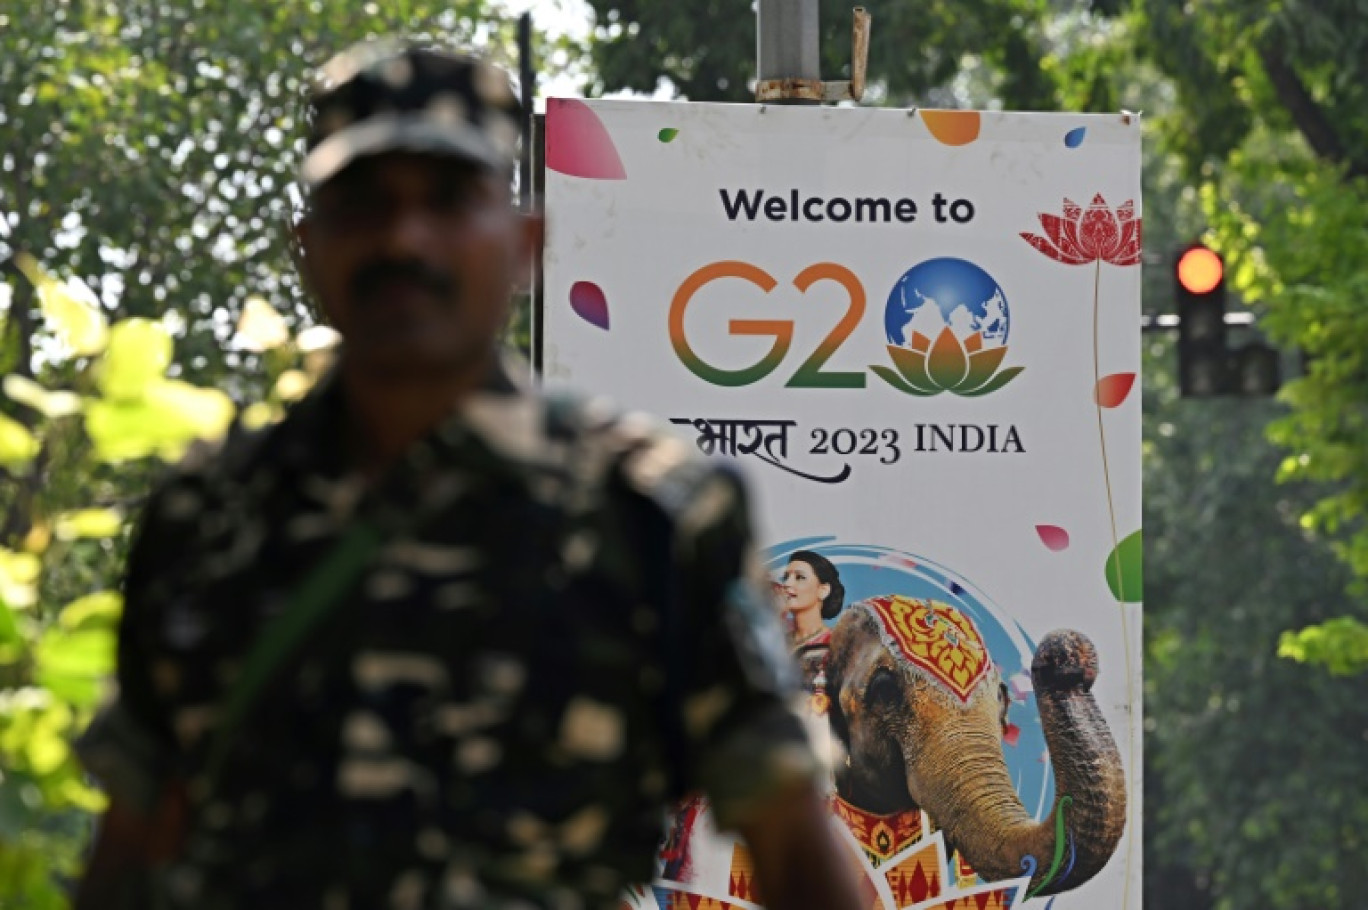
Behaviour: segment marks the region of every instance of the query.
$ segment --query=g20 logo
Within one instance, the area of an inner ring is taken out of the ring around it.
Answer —
[[[943,257],[924,261],[907,270],[894,286],[886,302],[884,315],[887,349],[894,368],[875,364],[869,368],[886,383],[907,394],[922,397],[948,392],[964,396],[982,396],[1003,387],[1025,369],[1020,366],[999,370],[1006,355],[1011,316],[1005,292],[985,270],[963,258]],[[678,357],[690,371],[711,384],[732,387],[751,385],[775,371],[791,352],[795,323],[790,319],[731,319],[727,328],[731,335],[773,338],[769,351],[749,367],[728,370],[708,363],[693,349],[683,325],[688,305],[702,288],[724,278],[745,280],[769,295],[779,282],[760,267],[741,261],[720,261],[703,266],[688,277],[673,295],[668,318],[669,338]],[[793,388],[865,388],[866,373],[823,369],[864,318],[868,296],[859,278],[845,266],[824,261],[805,268],[791,282],[801,294],[820,281],[836,282],[849,298],[846,312],[817,348],[807,356],[785,384]]]

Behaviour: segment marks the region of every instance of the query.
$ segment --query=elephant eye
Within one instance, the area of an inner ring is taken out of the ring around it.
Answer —
[[[897,681],[892,671],[881,666],[875,671],[866,691],[866,704],[870,706],[891,706],[896,704],[899,700],[900,695]]]

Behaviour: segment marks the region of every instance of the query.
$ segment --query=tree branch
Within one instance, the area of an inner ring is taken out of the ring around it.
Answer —
[[[1333,123],[1312,95],[1306,85],[1290,65],[1280,42],[1276,44],[1266,41],[1259,46],[1259,54],[1265,70],[1279,99],[1292,117],[1294,123],[1317,155],[1327,162],[1340,165],[1347,165],[1348,175],[1352,178],[1368,176],[1368,161],[1356,158],[1347,151]]]

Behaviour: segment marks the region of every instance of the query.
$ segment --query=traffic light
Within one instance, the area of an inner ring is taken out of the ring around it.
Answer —
[[[1230,356],[1227,348],[1225,319],[1226,301],[1223,260],[1216,252],[1201,244],[1192,244],[1178,251],[1174,264],[1176,301],[1179,330],[1178,352],[1180,394],[1185,397],[1206,397],[1229,394],[1232,384]]]
[[[1175,293],[1179,332],[1178,350],[1180,394],[1185,397],[1206,397],[1223,396],[1266,397],[1274,394],[1280,386],[1280,353],[1257,337],[1232,350],[1227,341],[1226,295],[1224,261],[1220,255],[1203,244],[1193,243],[1179,250],[1174,261]]]

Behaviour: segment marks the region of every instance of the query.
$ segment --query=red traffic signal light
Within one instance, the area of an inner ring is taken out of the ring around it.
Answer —
[[[1207,294],[1219,287],[1224,277],[1224,265],[1220,255],[1207,247],[1200,245],[1194,245],[1183,252],[1176,265],[1177,279],[1182,288],[1192,294]]]

